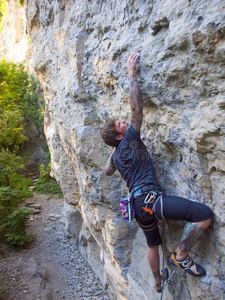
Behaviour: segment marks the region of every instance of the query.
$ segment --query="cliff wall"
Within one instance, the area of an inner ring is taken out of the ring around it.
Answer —
[[[31,57],[30,44],[29,38],[26,26],[26,20],[24,7],[19,4],[17,0],[6,0],[7,13],[6,17],[3,23],[3,29],[0,33],[0,59],[4,58],[8,61],[16,63],[21,63],[25,66],[27,71],[33,72]]]
[[[52,173],[60,183],[64,194],[64,216],[67,230],[79,247],[109,292],[111,299],[125,299],[134,300],[155,299],[157,295],[153,287],[154,282],[147,262],[145,238],[135,223],[129,224],[122,220],[119,209],[119,199],[127,193],[126,188],[118,174],[109,178],[105,176],[102,170],[111,151],[101,140],[100,133],[104,123],[109,118],[129,120],[129,86],[126,63],[130,54],[135,51],[141,53],[139,76],[145,106],[142,136],[150,151],[155,164],[160,184],[165,176],[165,192],[190,198],[208,204],[215,212],[215,220],[200,242],[193,249],[191,255],[198,261],[203,262],[207,270],[207,276],[200,279],[193,278],[177,270],[164,294],[165,299],[223,299],[225,292],[225,273],[224,269],[225,257],[225,214],[224,210],[225,138],[224,112],[225,106],[225,59],[225,5],[223,1],[215,0],[196,1],[180,0],[158,0],[97,1],[81,0],[25,0],[27,24],[31,45],[33,65],[44,91],[46,104],[45,123],[45,133],[51,153]],[[183,222],[169,222],[164,225],[160,224],[165,242],[165,264],[171,252],[176,248],[182,233]]]

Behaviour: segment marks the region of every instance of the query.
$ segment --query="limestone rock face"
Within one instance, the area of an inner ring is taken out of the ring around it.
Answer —
[[[9,61],[16,63],[23,63],[28,71],[32,72],[33,71],[32,67],[30,46],[29,38],[26,26],[26,22],[25,11],[23,7],[19,5],[18,0],[11,0],[6,2],[7,10],[7,14],[6,18],[3,23],[3,30],[0,34],[0,59],[4,58]]]
[[[52,173],[60,183],[65,197],[64,216],[67,230],[71,234],[109,292],[111,299],[147,300],[158,297],[153,287],[154,281],[147,262],[145,237],[135,223],[129,224],[122,220],[119,210],[119,199],[127,193],[125,185],[117,174],[107,178],[102,171],[111,151],[101,140],[100,133],[104,123],[109,118],[129,120],[130,113],[129,102],[129,87],[126,62],[131,53],[137,51],[141,54],[138,74],[145,104],[142,137],[151,152],[160,184],[163,182],[163,172],[165,179],[165,191],[206,203],[212,208],[215,214],[215,219],[213,224],[193,250],[191,254],[197,261],[201,261],[207,269],[207,276],[198,280],[182,273],[177,270],[164,294],[165,299],[223,299],[225,292],[224,276],[225,248],[224,176],[225,172],[225,83],[225,3],[220,0],[192,1],[184,0],[157,1],[135,0],[118,1],[61,0],[26,0],[25,4],[28,30],[30,38],[34,68],[44,90],[46,104],[45,131],[52,158]],[[166,265],[171,251],[176,248],[182,233],[183,223],[169,222],[163,226]]]

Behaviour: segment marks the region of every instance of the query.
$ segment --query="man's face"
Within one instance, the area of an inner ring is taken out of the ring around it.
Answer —
[[[129,126],[129,123],[125,122],[124,120],[120,121],[115,121],[115,128],[119,133],[120,131],[120,133],[123,137],[125,133]]]

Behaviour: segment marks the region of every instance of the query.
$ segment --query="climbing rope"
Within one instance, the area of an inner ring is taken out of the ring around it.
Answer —
[[[174,273],[174,269],[170,276],[169,277],[169,272],[167,267],[164,267],[165,261],[165,244],[164,237],[165,235],[163,234],[164,232],[165,226],[164,222],[163,222],[162,235],[163,235],[162,238],[162,271],[161,270],[162,277],[162,281],[161,285],[163,289],[162,288],[161,298],[160,298],[161,300],[163,299],[163,295],[164,289],[167,284],[169,284],[170,280]],[[165,176],[165,168],[163,168],[163,173],[162,190],[162,196],[164,192]],[[161,211],[162,209],[162,200],[161,202]],[[163,283],[166,282],[165,284]],[[163,217],[163,214],[162,215]]]
[[[164,193],[165,179],[165,175],[166,171],[165,170],[165,166],[164,166],[163,170],[163,174],[162,189],[162,197]],[[165,256],[164,253],[164,238],[163,236],[162,243],[163,259],[163,263],[162,265],[164,269]],[[163,229],[162,233],[164,233],[165,225],[163,221]],[[162,209],[162,201],[161,203],[161,211]]]
[[[163,234],[162,239],[162,251],[163,255],[162,262],[162,270],[164,270],[165,257],[164,240],[164,232],[165,226],[163,221],[162,236]],[[165,170],[163,167],[163,174],[162,189],[162,194],[164,193],[165,177]],[[163,291],[162,289],[161,297],[160,299],[162,300],[163,299],[164,285],[163,287]],[[162,276],[162,284],[164,284],[164,279]],[[162,275],[164,275],[163,273]]]

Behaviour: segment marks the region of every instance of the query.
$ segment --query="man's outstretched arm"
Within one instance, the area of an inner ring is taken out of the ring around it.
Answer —
[[[137,67],[137,62],[139,58],[140,54],[138,53],[133,53],[129,58],[127,62],[128,68],[128,75],[130,83],[130,97],[131,117],[131,126],[134,128],[136,132],[140,132],[141,124],[142,126],[143,110],[143,103],[141,93],[138,82],[136,73]]]

